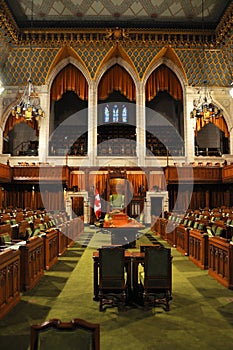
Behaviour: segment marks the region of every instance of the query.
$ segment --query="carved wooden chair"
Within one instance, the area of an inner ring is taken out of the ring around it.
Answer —
[[[38,324],[31,325],[30,342],[30,350],[48,350],[59,349],[94,350],[100,350],[100,328],[99,324],[91,323],[81,319],[76,318],[68,322],[62,322],[58,319],[52,319],[48,321]]]
[[[116,307],[116,306],[120,309],[124,310],[126,304],[127,290],[126,277],[124,265],[124,249],[119,246],[113,246],[109,247],[99,248],[99,310],[103,311],[104,304],[105,305]]]
[[[145,249],[145,253],[144,270],[139,273],[140,286],[144,310],[147,310],[150,305],[155,306],[161,304],[165,305],[165,310],[168,311],[170,310],[169,302],[172,298],[172,276],[171,269],[172,271],[171,262],[172,264],[171,249],[167,248],[161,245],[150,246]]]
[[[120,210],[124,209],[125,205],[125,195],[121,194],[111,194],[110,197],[110,209],[111,211],[115,209],[119,209]]]

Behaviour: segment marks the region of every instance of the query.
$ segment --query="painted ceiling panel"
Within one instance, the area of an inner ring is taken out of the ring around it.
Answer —
[[[202,22],[202,0],[139,0],[135,1],[97,0],[93,1],[89,0],[4,0],[10,9],[19,27],[27,27],[32,22],[40,27],[59,26],[63,27],[68,26],[86,26],[97,27],[123,25],[128,27],[132,26],[163,27],[171,26],[172,27],[189,27],[191,28],[200,27]],[[215,28],[225,11],[231,4],[233,0],[204,0],[204,19],[206,28]]]

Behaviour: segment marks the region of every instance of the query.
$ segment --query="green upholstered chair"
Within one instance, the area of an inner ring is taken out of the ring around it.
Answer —
[[[40,324],[31,325],[30,342],[30,350],[56,350],[60,349],[69,350],[100,350],[100,328],[99,324],[91,323],[81,319],[74,319],[69,322],[62,322],[58,319],[53,319]]]
[[[111,211],[115,209],[120,209],[120,210],[124,209],[125,205],[125,196],[122,194],[111,194],[110,197],[110,209]]]
[[[127,289],[124,264],[125,266],[124,255],[124,249],[120,246],[110,246],[110,247],[99,248],[99,310],[103,312],[103,306],[106,305],[118,308],[124,310],[126,303]]]
[[[13,243],[11,242],[11,238],[9,234],[10,233],[3,233],[1,234],[0,235],[0,245],[3,246],[9,244]]]
[[[147,247],[145,251],[144,271],[139,272],[140,290],[142,297],[143,304],[146,311],[150,305],[155,306],[158,304],[162,304],[165,305],[165,310],[168,311],[170,310],[169,303],[172,297],[172,272],[171,274],[172,266],[171,248],[166,248],[162,245]]]

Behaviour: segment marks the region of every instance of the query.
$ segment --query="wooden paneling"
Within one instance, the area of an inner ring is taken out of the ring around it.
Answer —
[[[233,289],[233,245],[229,243],[226,239],[218,237],[210,237],[209,240],[208,256],[209,266],[208,273],[213,277],[219,282],[229,289]]]
[[[33,183],[41,181],[44,182],[48,182],[55,181],[68,184],[69,182],[69,169],[67,166],[61,167],[63,166],[33,166],[27,165],[29,166],[14,166],[13,169],[13,179],[15,182],[20,181]]]
[[[176,228],[176,248],[181,254],[189,256],[189,233],[190,229],[182,225],[178,225]]]
[[[23,291],[32,289],[44,274],[44,240],[40,237],[32,237],[27,241],[25,245],[20,245],[21,257],[20,265],[21,267],[21,290]]]
[[[47,270],[48,270],[57,262],[58,258],[58,231],[55,229],[52,228],[47,230],[45,235],[43,236],[44,242],[44,254],[45,252],[44,259],[44,269]]]
[[[0,252],[0,319],[6,315],[20,300],[20,250],[15,250],[7,249]]]
[[[210,182],[212,183],[221,182],[222,176],[222,168],[220,167],[214,167],[194,166],[196,167],[188,166],[178,167],[174,166],[170,166],[165,168],[165,175],[167,183],[171,184],[174,183],[187,183],[191,182],[196,183],[206,183]]]
[[[231,182],[232,184],[233,180],[233,164],[231,164],[226,166],[225,166],[222,171],[222,178],[223,182]]]
[[[207,269],[208,267],[208,234],[204,233],[201,233],[200,230],[195,229],[191,229],[189,233],[189,259],[199,267],[202,269]]]
[[[0,181],[3,182],[11,182],[12,171],[10,166],[9,165],[1,164],[0,165]]]

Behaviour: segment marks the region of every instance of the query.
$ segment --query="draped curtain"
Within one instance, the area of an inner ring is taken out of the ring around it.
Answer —
[[[119,65],[115,65],[109,69],[102,78],[99,84],[98,91],[98,99],[101,100],[105,100],[108,96],[108,95],[114,91],[119,91],[131,101],[135,101],[136,99],[136,92],[135,85],[131,77],[127,71]]]
[[[158,186],[159,189],[164,191],[165,189],[166,191],[166,182],[164,174],[150,174],[149,181],[150,182],[149,187],[149,191],[153,190],[153,186]]]
[[[127,173],[127,179],[131,185],[131,189],[132,188],[134,192],[134,196],[137,196],[138,194],[139,186],[144,186],[145,192],[147,189],[147,179],[145,174],[144,173],[138,174],[140,173]]]
[[[97,188],[100,195],[107,190],[107,185],[108,173],[106,172],[101,173],[100,171],[100,173],[96,174],[98,173],[92,174],[91,172],[89,175],[89,187],[93,186],[95,190]]]
[[[203,118],[199,118],[196,120],[196,124],[195,137],[197,133],[197,132],[201,130],[204,126],[211,122],[212,123],[216,125],[220,130],[224,132],[225,137],[227,138],[229,137],[229,133],[228,130],[227,125],[224,118],[222,117],[218,118],[214,117],[210,117],[209,121],[204,121],[204,119]]]
[[[37,121],[33,118],[32,120],[27,120],[23,117],[19,117],[17,118],[10,115],[6,123],[4,131],[4,137],[7,137],[8,133],[13,129],[16,124],[20,124],[22,122],[26,123],[32,128],[35,130],[36,130],[36,135],[39,136],[39,130]]]
[[[182,101],[182,88],[180,83],[177,77],[169,68],[164,65],[160,65],[155,71],[154,70],[148,79],[146,85],[146,101],[148,102],[152,100],[161,90],[161,92],[165,91],[169,93],[174,99]]]
[[[66,91],[72,91],[76,93],[82,100],[88,100],[88,84],[84,76],[76,67],[71,64],[70,64],[61,70],[61,71],[55,78],[51,88],[51,100],[56,101],[58,101]]]
[[[70,178],[70,188],[72,188],[74,186],[79,186],[77,187],[81,190],[85,190],[86,189],[85,174],[83,173],[71,173]]]

